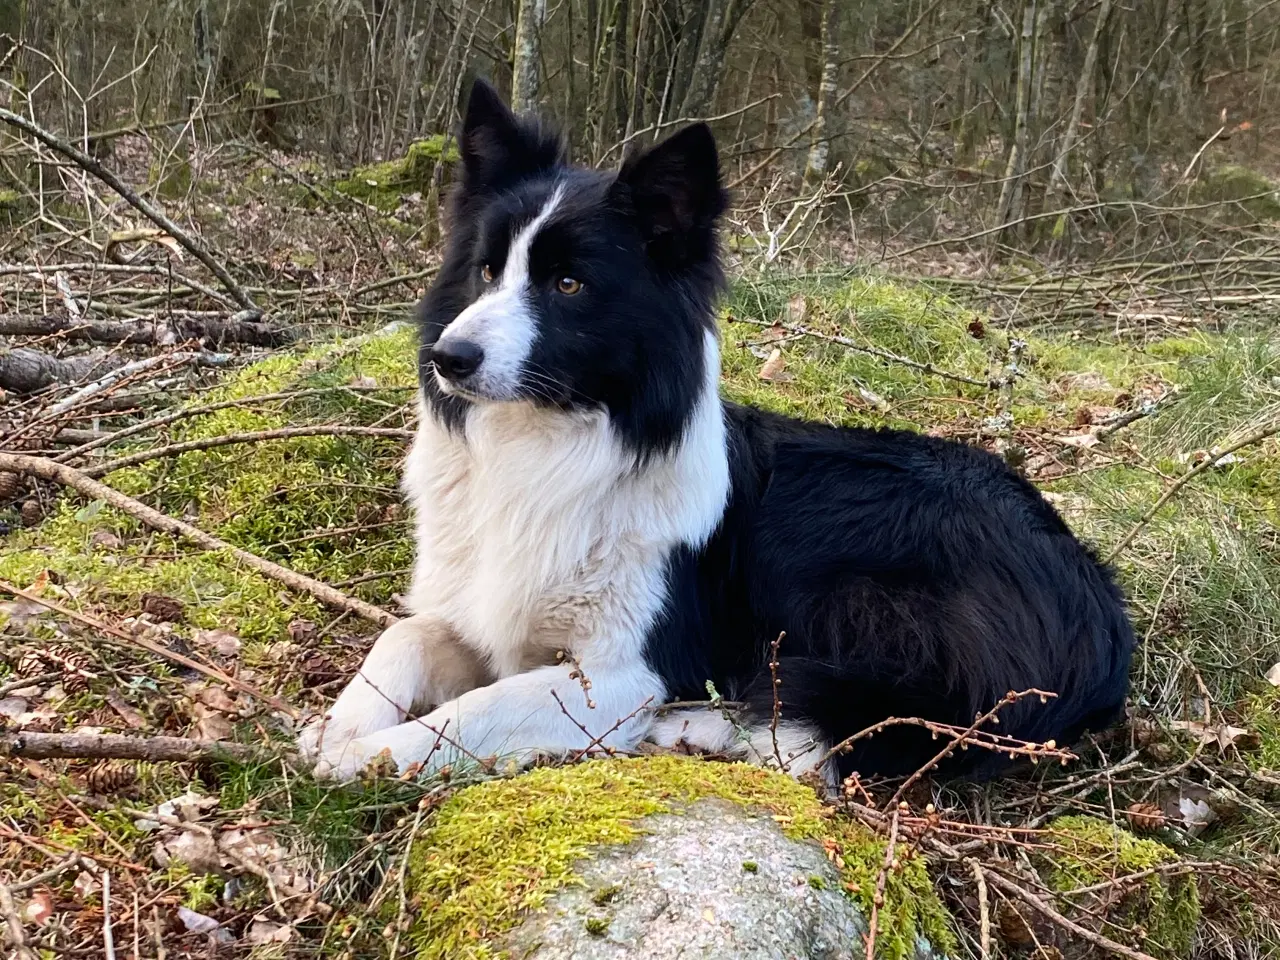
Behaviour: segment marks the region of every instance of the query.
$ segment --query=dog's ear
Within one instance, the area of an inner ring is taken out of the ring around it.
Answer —
[[[700,247],[712,238],[715,222],[727,205],[727,195],[721,185],[717,149],[711,130],[704,122],[688,127],[647,151],[629,157],[623,164],[614,187],[614,195],[638,221],[652,250],[679,257],[692,253],[691,246]]]
[[[550,169],[564,160],[564,144],[558,133],[535,118],[519,118],[509,109],[495,88],[481,77],[474,81],[467,103],[460,140],[460,151],[464,168],[466,186],[472,189],[496,188]]]

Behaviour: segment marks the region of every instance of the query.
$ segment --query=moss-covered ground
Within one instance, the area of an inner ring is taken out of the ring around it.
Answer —
[[[930,797],[947,820],[1018,825],[1043,816],[1055,832],[1030,858],[1008,845],[994,852],[1014,873],[1036,867],[1067,910],[1070,890],[1185,861],[1223,863],[1223,871],[1183,874],[1160,887],[1138,880],[1099,929],[1157,956],[1219,956],[1234,939],[1276,949],[1273,908],[1234,868],[1261,884],[1280,843],[1280,694],[1265,676],[1280,659],[1280,448],[1269,438],[1195,479],[1130,537],[1168,485],[1202,456],[1280,415],[1280,342],[1266,334],[1183,334],[1140,341],[1007,329],[923,284],[862,271],[736,281],[724,307],[724,393],[733,399],[828,422],[925,430],[1009,452],[1103,557],[1130,538],[1115,560],[1144,642],[1135,664],[1131,728],[1081,749],[1078,763],[1013,784],[946,788]],[[534,844],[534,821],[475,822],[474,812],[524,790],[524,813],[555,812],[558,777],[608,780],[620,801],[600,825],[610,840],[626,839],[629,820],[682,797],[713,794],[730,780],[765,808],[819,810],[806,788],[756,784],[739,768],[689,775],[682,760],[677,788],[654,781],[665,762],[644,761],[494,782],[450,800],[457,784],[372,779],[361,788],[326,788],[289,766],[134,764],[126,787],[103,791],[98,766],[82,760],[11,764],[0,781],[1,836],[12,877],[27,876],[70,848],[114,861],[167,911],[181,905],[215,917],[240,937],[271,904],[263,879],[230,864],[222,872],[246,877],[235,886],[152,860],[153,839],[112,807],[145,807],[193,788],[221,801],[209,823],[269,823],[317,890],[286,900],[296,921],[286,951],[381,957],[390,938],[442,957],[455,938],[505,923],[571,870],[591,817],[551,826],[565,831],[547,863],[527,873],[485,860],[499,844],[473,841],[477,829]],[[233,563],[159,535],[105,505],[44,490],[44,523],[21,528],[15,500],[5,517],[14,527],[0,546],[0,578],[122,630],[142,633],[308,710],[336,694],[375,629]],[[413,553],[396,485],[405,440],[345,435],[245,443],[161,459],[105,476],[106,483],[228,541],[392,609]],[[60,673],[72,655],[84,656],[88,675],[10,694],[10,716],[33,729],[217,735],[283,748],[292,741],[292,721],[189,671],[123,644],[107,646],[86,622],[5,604],[0,686],[16,681],[19,668]],[[110,457],[164,443],[310,423],[412,428],[413,331],[369,329],[359,335],[277,354],[211,380],[190,406],[238,401],[108,449]],[[923,856],[895,876],[886,896],[887,944],[916,927],[947,943],[923,883]],[[934,862],[930,870],[949,912],[959,955],[976,944],[977,909],[967,869]],[[872,870],[883,847],[854,824],[821,817],[822,836],[842,832],[850,871]],[[404,880],[405,897],[441,898],[422,926],[389,930]],[[75,892],[73,871],[51,886],[75,917],[100,920],[101,901]],[[1121,835],[1132,803],[1157,808],[1157,837]],[[432,924],[492,889],[469,932]],[[969,384],[858,350],[862,344],[971,380]],[[204,944],[168,914],[175,945]],[[178,600],[181,615],[161,615],[151,594]],[[1018,375],[1002,390],[984,385],[1006,376],[1013,355]],[[400,855],[412,835],[419,853],[405,865]],[[1107,425],[1134,413],[1149,413],[1110,433]],[[1197,897],[1201,918],[1194,938],[1187,935]],[[1186,816],[1213,821],[1187,830]],[[1160,921],[1134,919],[1139,907]]]

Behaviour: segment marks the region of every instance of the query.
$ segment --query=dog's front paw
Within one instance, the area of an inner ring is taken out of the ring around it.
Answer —
[[[348,754],[352,752],[352,745],[368,731],[365,724],[355,720],[346,720],[340,716],[325,716],[311,723],[302,730],[297,739],[298,752],[303,758],[315,764],[315,772],[318,777],[322,769],[327,770],[337,768]]]

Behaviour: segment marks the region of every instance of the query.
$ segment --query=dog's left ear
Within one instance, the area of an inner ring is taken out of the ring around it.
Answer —
[[[711,240],[716,220],[727,206],[727,195],[721,185],[717,149],[711,130],[704,122],[688,127],[647,151],[628,158],[622,166],[613,189],[613,198],[637,218],[648,242],[654,247],[679,257]]]

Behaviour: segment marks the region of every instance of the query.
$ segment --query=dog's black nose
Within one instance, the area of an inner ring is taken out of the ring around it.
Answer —
[[[477,344],[467,340],[456,339],[451,341],[443,341],[436,344],[432,351],[432,360],[437,371],[448,380],[459,381],[471,376],[480,366],[484,358],[484,350]]]

